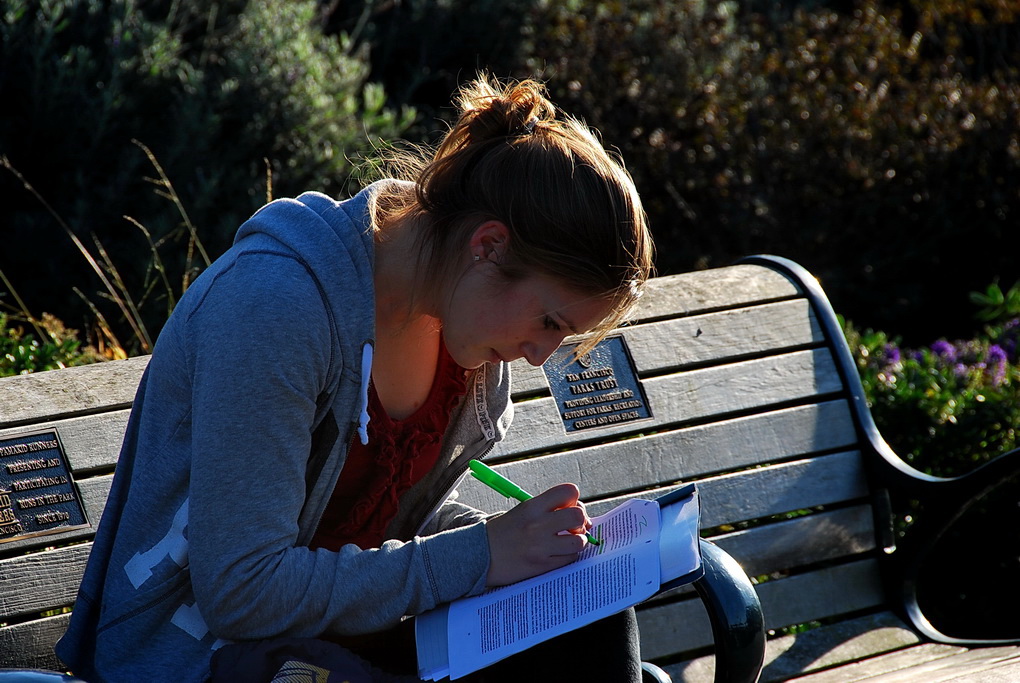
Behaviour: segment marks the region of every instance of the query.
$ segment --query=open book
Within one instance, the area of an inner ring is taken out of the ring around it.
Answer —
[[[703,576],[699,542],[700,507],[695,484],[687,485],[657,500],[632,499],[593,520],[592,534],[602,541],[601,545],[589,545],[572,564],[524,581],[486,591],[481,595],[460,599],[417,616],[416,630],[419,677],[424,680],[456,679],[548,639],[586,625],[640,603],[659,591],[693,581]]]

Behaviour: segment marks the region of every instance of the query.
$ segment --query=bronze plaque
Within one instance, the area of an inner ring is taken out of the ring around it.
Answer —
[[[21,435],[0,440],[0,543],[87,526],[89,523],[72,478],[62,445],[55,430]]]
[[[602,427],[609,427],[653,417],[632,359],[622,336],[614,335],[604,339],[589,353],[573,360],[576,344],[564,344],[542,365],[566,432],[572,432]]]

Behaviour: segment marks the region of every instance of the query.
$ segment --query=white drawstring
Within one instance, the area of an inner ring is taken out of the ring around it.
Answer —
[[[366,342],[363,347],[361,386],[362,407],[359,419],[358,433],[362,445],[368,445],[368,434],[367,429],[370,418],[368,411],[369,393],[369,384],[371,377],[371,373],[373,357],[373,347],[370,342]]]

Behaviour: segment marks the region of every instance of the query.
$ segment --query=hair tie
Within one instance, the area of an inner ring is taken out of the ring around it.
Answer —
[[[521,136],[531,135],[534,131],[539,119],[538,119],[537,115],[532,115],[528,120],[519,130],[517,134]]]

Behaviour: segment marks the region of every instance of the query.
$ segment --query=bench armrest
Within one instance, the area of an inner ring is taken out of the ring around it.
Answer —
[[[712,627],[715,644],[715,683],[753,683],[758,680],[764,663],[766,643],[765,623],[760,601],[749,578],[737,562],[723,550],[709,541],[700,539],[705,575],[693,584],[706,608]]]

